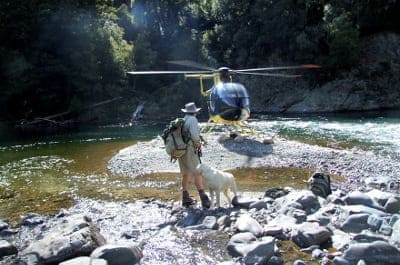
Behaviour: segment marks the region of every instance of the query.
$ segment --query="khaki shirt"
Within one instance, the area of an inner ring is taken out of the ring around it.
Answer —
[[[185,121],[184,129],[185,131],[190,133],[190,137],[194,144],[200,142],[200,129],[197,118],[195,116],[186,114],[184,117]]]

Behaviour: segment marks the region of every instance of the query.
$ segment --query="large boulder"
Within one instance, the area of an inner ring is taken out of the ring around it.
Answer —
[[[136,245],[120,245],[108,244],[98,248],[94,250],[90,256],[92,258],[98,258],[106,260],[108,263],[108,265],[131,265],[139,263],[143,256],[142,251],[140,247]]]
[[[313,245],[320,245],[325,243],[331,239],[332,233],[327,227],[321,226],[317,223],[313,223],[305,222],[293,230],[291,236],[292,241],[296,243],[299,246],[303,248],[309,247]]]
[[[229,254],[233,257],[244,257],[244,264],[264,264],[274,255],[276,246],[275,239],[272,237],[263,237],[261,241],[258,241],[254,235],[248,231],[244,233],[240,233],[233,236],[231,238],[227,245],[227,249]]]
[[[105,239],[99,232],[98,228],[94,226],[90,219],[82,215],[77,215],[75,216],[71,216],[67,218],[60,219],[58,223],[49,230],[47,234],[45,234],[43,238],[33,242],[25,249],[20,253],[22,256],[34,253],[46,264],[59,263],[65,260],[80,256],[88,256],[93,250],[102,245],[105,244]]]
[[[243,214],[245,215],[242,215],[237,219],[236,224],[237,229],[241,232],[249,232],[257,236],[261,235],[263,231],[263,227],[253,218],[249,215],[247,214]]]
[[[310,214],[316,212],[321,206],[321,205],[317,197],[312,191],[308,190],[302,190],[298,191],[293,191],[288,194],[285,196],[277,198],[274,203],[275,208],[284,211],[284,209],[290,206],[294,207],[292,208],[298,208],[294,205],[299,205],[301,209],[302,210],[303,210],[308,214]]]
[[[395,247],[386,242],[382,241],[377,241],[370,243],[359,243],[353,244],[344,252],[343,256],[334,258],[334,265],[357,265],[360,260],[362,260],[367,264],[392,265],[398,265],[400,260],[400,251]]]

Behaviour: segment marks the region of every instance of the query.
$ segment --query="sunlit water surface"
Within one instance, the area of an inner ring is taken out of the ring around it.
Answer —
[[[155,124],[148,125],[138,124],[133,126],[106,126],[86,129],[79,132],[41,137],[33,137],[29,140],[25,137],[19,137],[7,131],[0,132],[0,218],[14,218],[29,212],[46,213],[55,213],[74,204],[74,200],[77,196],[95,199],[119,201],[147,198],[172,199],[179,199],[180,177],[175,173],[157,174],[139,177],[133,181],[124,176],[113,175],[107,169],[107,161],[122,148],[132,145],[137,141],[150,139],[160,134],[165,125]],[[397,161],[400,161],[400,123],[399,112],[388,112],[370,115],[362,114],[353,115],[300,117],[286,117],[266,116],[249,122],[254,128],[265,133],[312,144],[345,149],[357,149],[368,150]],[[289,169],[278,172],[277,169],[258,169],[241,177],[241,172],[236,172],[241,188],[250,190],[256,187],[264,188],[268,185],[280,185],[271,181],[271,179],[281,179],[285,176],[291,180],[293,186],[302,184],[312,170]],[[265,183],[265,185],[251,185],[255,183]],[[289,183],[288,179],[283,179],[284,183]],[[273,177],[279,174],[279,178]]]

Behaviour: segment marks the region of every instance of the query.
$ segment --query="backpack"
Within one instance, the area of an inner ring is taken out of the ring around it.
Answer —
[[[164,141],[165,149],[168,155],[171,157],[171,161],[179,158],[183,156],[186,152],[188,140],[188,137],[186,137],[183,129],[185,122],[184,118],[178,118],[171,121],[166,127],[163,131],[162,136],[161,136]]]
[[[309,180],[310,186],[311,191],[316,195],[325,198],[332,193],[330,176],[326,174],[317,172],[312,175]]]

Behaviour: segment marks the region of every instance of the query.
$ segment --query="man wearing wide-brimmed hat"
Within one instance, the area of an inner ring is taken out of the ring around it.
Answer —
[[[178,159],[180,168],[180,172],[182,173],[182,205],[187,207],[195,203],[195,202],[190,196],[188,191],[190,180],[194,177],[195,184],[199,194],[202,204],[204,208],[210,208],[210,201],[208,197],[204,191],[203,182],[202,176],[197,172],[196,168],[200,163],[201,146],[200,133],[200,129],[196,115],[202,108],[197,108],[194,102],[191,102],[186,104],[184,109],[180,110],[185,113],[184,120],[185,118],[185,123],[183,129],[186,134],[190,136],[190,139],[187,145],[187,149],[185,155]]]

